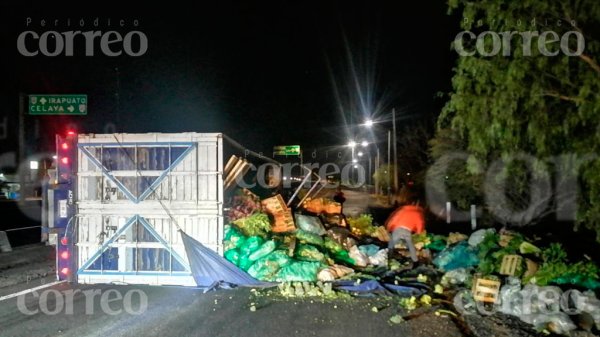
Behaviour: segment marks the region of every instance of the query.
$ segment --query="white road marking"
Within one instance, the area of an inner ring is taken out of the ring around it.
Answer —
[[[7,295],[0,297],[0,301],[6,300],[12,298],[27,294],[32,292],[52,286],[63,283],[68,282],[65,280],[61,281],[57,281],[32,288],[28,289],[15,293]]]

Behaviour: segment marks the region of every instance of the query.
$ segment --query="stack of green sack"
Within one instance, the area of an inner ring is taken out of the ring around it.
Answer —
[[[258,280],[282,282],[289,281],[316,281],[318,271],[326,267],[324,254],[315,247],[307,244],[299,244],[296,248],[293,257],[288,256],[288,249],[285,243],[275,239],[266,240],[259,236],[246,237],[235,227],[227,226],[225,240],[225,258]]]
[[[259,280],[277,282],[305,281],[310,282],[317,281],[318,272],[337,262],[353,266],[354,262],[341,244],[326,236],[317,235],[320,231],[311,231],[300,229],[293,233],[281,234],[271,233],[268,215],[261,213],[255,213],[248,217],[236,220],[229,225],[225,226],[224,257],[229,261]],[[290,250],[290,244],[295,237],[296,243],[294,249]]]

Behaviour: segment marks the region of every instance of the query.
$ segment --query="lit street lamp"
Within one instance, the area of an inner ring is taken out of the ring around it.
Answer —
[[[355,156],[355,149],[358,145],[357,141],[351,140],[348,142],[348,146],[351,148],[352,152],[352,161],[354,168],[357,168],[358,159]],[[369,153],[369,180],[370,182],[372,178],[371,165],[371,157]],[[368,147],[369,143],[365,140],[364,140],[360,142],[360,145],[364,148]],[[365,154],[361,151],[360,150],[357,154],[358,157],[361,157]]]
[[[391,156],[392,148],[393,143],[393,171],[394,179],[393,181],[394,185],[394,189],[397,193],[398,189],[398,183],[397,160],[397,151],[396,130],[396,126],[395,109],[392,109],[392,130],[388,130],[388,166],[392,160],[392,154]],[[368,128],[372,127],[374,123],[372,119],[367,119],[364,124]],[[388,183],[388,196],[391,196],[391,188]],[[391,178],[392,172],[390,169],[388,173],[390,179],[388,180],[391,184]],[[379,154],[377,160],[379,163]],[[378,147],[377,149],[378,153],[379,151]]]
[[[354,160],[354,151],[357,144],[354,140],[350,140],[352,141],[349,141],[348,145],[351,149],[351,159]]]

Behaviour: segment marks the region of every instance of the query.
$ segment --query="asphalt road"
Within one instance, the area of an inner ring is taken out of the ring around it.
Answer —
[[[55,252],[52,246],[49,246],[39,243],[37,244],[18,247],[9,252],[0,253],[0,299],[4,296],[21,290],[30,288],[36,285],[40,285],[41,280],[46,283],[53,282],[55,277]]]
[[[65,283],[37,291],[37,297],[32,294],[6,300],[0,302],[0,337],[68,336],[236,336],[361,336],[463,336],[450,319],[429,314],[398,324],[389,323],[389,318],[398,313],[397,299],[388,300],[376,299],[285,299],[278,296],[258,296],[249,289],[218,290],[204,294],[201,290],[176,287],[164,287],[109,285],[70,285]],[[102,300],[102,296],[112,299],[118,298],[117,292],[125,297],[129,291],[129,300],[119,299],[108,302]],[[142,297],[147,297],[147,306],[144,310]],[[92,298],[91,291],[100,292]],[[379,307],[378,313],[373,311],[372,307]],[[256,311],[250,310],[254,304]],[[87,297],[82,291],[88,291]],[[72,313],[69,305],[72,301]],[[73,294],[71,302],[69,294]]]
[[[343,190],[344,196],[346,200],[343,205],[343,212],[346,216],[350,216],[354,217],[359,215],[363,213],[367,213],[369,208],[370,201],[370,195],[366,192],[361,189],[354,189],[344,188]],[[323,189],[318,195],[317,197],[322,197],[333,198],[334,194],[336,193],[336,189]]]

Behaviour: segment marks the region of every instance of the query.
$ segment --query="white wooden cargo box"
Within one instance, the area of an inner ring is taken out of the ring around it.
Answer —
[[[77,248],[74,255],[78,283],[113,283],[195,285],[177,226],[189,235],[217,252],[222,253],[223,217],[223,152],[222,133],[180,133],[174,134],[149,133],[145,134],[83,134],[78,136],[78,144],[75,201],[77,209],[74,221],[74,241]]]

